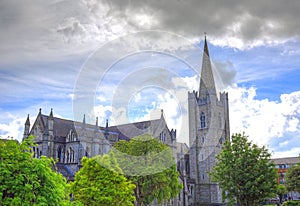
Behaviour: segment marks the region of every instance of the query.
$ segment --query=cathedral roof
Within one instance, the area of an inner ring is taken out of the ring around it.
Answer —
[[[63,119],[55,117],[53,117],[53,121],[54,135],[59,137],[62,136],[66,136],[71,129],[74,128],[74,122],[70,120]],[[43,122],[47,122],[47,119],[50,117],[47,115],[41,115]],[[44,126],[46,126],[45,124]]]
[[[189,150],[189,148],[186,143],[184,143],[176,142],[177,148],[176,153],[179,154],[187,154]]]
[[[128,140],[131,138],[147,133],[152,133],[153,135],[156,131],[161,131],[160,129],[167,125],[166,124],[163,117],[159,119],[146,121],[131,123],[120,125],[115,126],[111,126],[107,128],[109,133],[118,135],[118,139]],[[49,118],[53,118],[53,130],[54,136],[59,137],[66,137],[72,128],[75,132],[78,128],[82,129],[82,125],[88,131],[95,131],[95,125],[90,124],[86,124],[81,122],[54,117],[49,115],[40,114],[42,124],[43,124],[44,128],[47,128],[46,124]],[[105,132],[106,128],[98,126],[99,131]]]
[[[151,130],[154,134],[155,133],[154,129],[157,129],[166,124],[161,120],[163,119],[155,119],[157,120],[153,120],[138,122],[125,124],[121,125],[113,126],[109,127],[109,131],[119,133],[119,138],[129,140],[129,139],[146,133],[150,133]]]

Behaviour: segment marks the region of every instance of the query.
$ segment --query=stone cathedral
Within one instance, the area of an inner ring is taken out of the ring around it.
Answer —
[[[147,133],[158,139],[171,148],[177,164],[177,168],[180,173],[180,180],[184,187],[178,197],[170,201],[164,203],[164,205],[179,206],[218,205],[224,205],[222,198],[221,191],[217,183],[212,182],[208,174],[216,162],[216,155],[221,151],[223,142],[230,138],[229,123],[229,117],[228,94],[224,92],[217,94],[209,53],[207,42],[205,36],[199,91],[193,91],[188,93],[189,137],[189,147],[184,143],[178,143],[175,129],[169,129],[166,122],[162,111],[159,119],[114,126],[109,126],[107,121],[105,126],[99,126],[97,117],[94,124],[90,124],[86,123],[84,115],[81,122],[54,117],[52,109],[48,115],[42,114],[41,108],[32,126],[31,127],[28,115],[25,125],[23,138],[27,138],[30,135],[34,135],[36,145],[32,149],[35,157],[38,158],[42,155],[57,159],[57,169],[61,173],[71,182],[74,178],[74,174],[81,168],[81,158],[84,156],[90,157],[107,153],[116,141],[123,140],[129,140],[133,137]]]

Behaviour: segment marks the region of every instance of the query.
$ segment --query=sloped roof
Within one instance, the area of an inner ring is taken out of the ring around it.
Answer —
[[[151,133],[151,134],[155,132],[154,129],[157,129],[162,123],[161,119],[155,119],[157,120],[152,120],[139,122],[133,123],[124,124],[122,125],[112,126],[108,128],[109,132],[115,132],[119,133],[119,139],[124,139],[128,140],[136,136],[138,136],[147,133]]]
[[[280,158],[272,159],[276,165],[284,164],[293,165],[299,163],[299,158],[297,157],[288,157],[286,158]]]
[[[184,143],[176,142],[177,146],[177,148],[176,153],[179,154],[187,154],[189,149],[189,148],[186,143]]]
[[[121,125],[111,126],[107,128],[110,134],[117,134],[119,139],[129,140],[131,138],[148,133],[153,135],[161,131],[159,130],[167,126],[164,119],[162,115],[160,119],[138,122],[125,124]],[[89,124],[85,124],[81,122],[54,117],[53,119],[54,136],[59,137],[66,137],[72,128],[75,132],[79,129],[84,126],[88,133],[95,130],[96,125]],[[39,114],[36,120],[36,122],[39,116],[40,116],[42,124],[45,128],[48,121],[49,115],[45,115],[40,113]],[[105,132],[106,128],[98,126],[99,132]]]
[[[71,120],[63,119],[55,117],[53,117],[53,120],[54,136],[63,137],[65,137],[71,129],[74,129],[75,132],[75,125],[78,126],[83,126],[83,124],[84,123]],[[44,126],[46,126],[47,120],[49,116],[47,115],[41,114],[41,116]],[[95,125],[87,124],[85,125],[86,129],[95,129],[96,126]],[[99,130],[103,130],[104,128],[98,126]]]

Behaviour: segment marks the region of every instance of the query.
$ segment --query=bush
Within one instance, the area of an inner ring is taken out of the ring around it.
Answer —
[[[300,206],[300,201],[298,200],[294,200],[292,201],[288,201],[283,203],[282,206]]]

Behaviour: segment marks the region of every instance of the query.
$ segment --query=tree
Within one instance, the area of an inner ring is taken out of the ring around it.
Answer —
[[[111,155],[104,155],[102,156],[98,156],[91,158],[87,158],[85,156],[82,160],[82,168],[76,173],[74,182],[71,185],[71,190],[74,196],[75,203],[86,205],[94,206],[103,205],[103,206],[110,205],[114,205],[123,206],[133,205],[135,199],[133,191],[136,186],[126,179],[126,177],[121,174],[122,172],[116,162],[115,158]]]
[[[287,173],[286,174],[286,185],[288,190],[291,191],[296,191],[300,193],[300,163],[298,163],[298,164],[288,169]]]
[[[148,204],[155,200],[157,200],[159,204],[165,200],[169,200],[177,196],[183,186],[179,181],[179,174],[176,169],[176,165],[170,148],[166,145],[153,138],[151,135],[144,135],[133,138],[129,141],[118,141],[114,146],[111,151],[115,156],[124,173],[136,186],[135,190],[134,190],[137,201],[137,205]]]
[[[40,159],[33,158],[33,155],[30,151],[30,146],[33,146],[33,136],[30,136],[29,138],[20,143],[14,140],[0,140],[0,205],[62,205],[67,198],[66,185],[66,181],[64,177],[57,172],[52,170],[55,162],[51,159],[44,157]]]
[[[283,202],[283,198],[285,194],[287,194],[288,191],[287,190],[286,186],[279,184],[277,188],[277,193],[276,193],[278,196],[281,204]]]
[[[239,205],[244,206],[257,205],[266,198],[272,197],[276,194],[277,184],[276,180],[277,176],[275,165],[270,159],[270,154],[265,147],[259,147],[251,142],[249,142],[244,134],[236,134],[232,136],[232,141],[226,141],[223,149],[217,157],[218,162],[215,165],[211,174],[214,181],[218,182],[223,191],[223,197],[230,200],[236,199]]]

